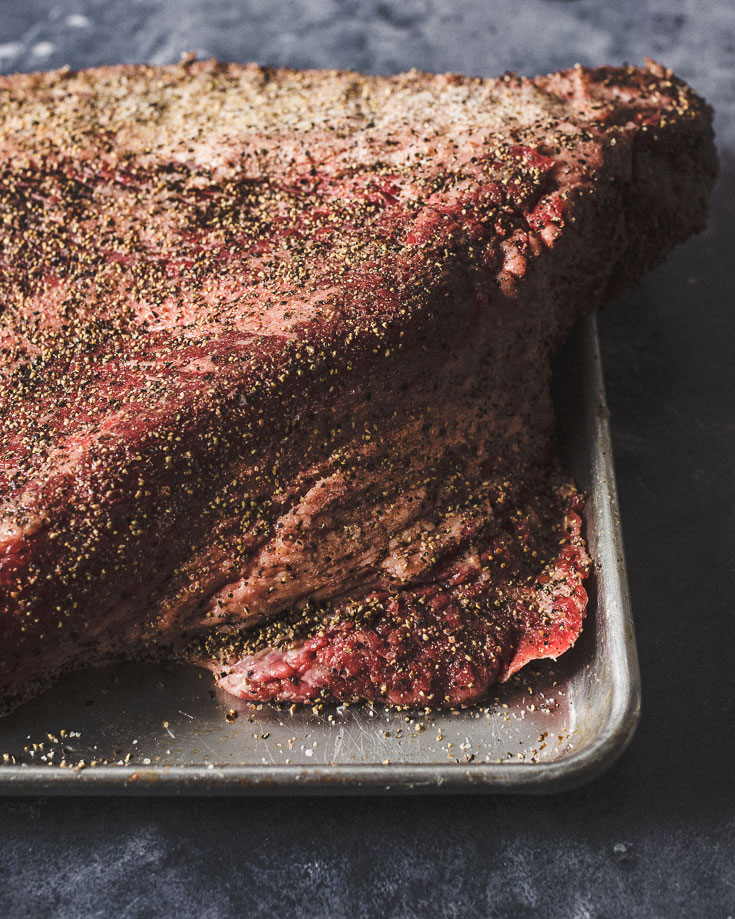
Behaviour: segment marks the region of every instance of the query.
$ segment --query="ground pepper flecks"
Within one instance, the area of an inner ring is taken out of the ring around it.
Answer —
[[[330,629],[363,634],[393,622],[393,638],[409,632],[418,650],[403,656],[406,672],[387,672],[355,694],[417,699],[423,665],[440,643],[457,674],[430,691],[435,705],[471,695],[523,657],[564,650],[555,643],[526,647],[544,602],[574,594],[587,562],[575,522],[575,489],[551,471],[550,357],[578,313],[608,300],[699,224],[714,166],[708,108],[686,86],[660,67],[578,69],[532,81],[509,74],[498,80],[410,73],[386,79],[341,72],[302,73],[188,60],[174,67],[135,66],[0,77],[0,457],[0,700],[12,706],[65,669],[122,657],[185,655],[232,674],[233,654],[326,640]],[[479,650],[473,634],[424,609],[445,600],[461,621],[482,621],[497,640],[482,678],[471,671]],[[567,646],[579,629],[563,627]]]

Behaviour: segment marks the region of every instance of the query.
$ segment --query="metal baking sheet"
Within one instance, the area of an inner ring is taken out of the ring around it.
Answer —
[[[560,450],[588,497],[585,531],[596,568],[590,582],[590,608],[584,631],[575,648],[555,662],[545,661],[525,668],[484,705],[460,711],[425,714],[373,706],[333,706],[318,710],[241,703],[215,689],[210,676],[193,668],[170,665],[129,665],[75,674],[0,721],[0,793],[130,794],[544,792],[566,789],[592,779],[614,761],[629,741],[638,719],[640,703],[639,674],[627,585],[596,324],[591,316],[579,326],[556,372]]]

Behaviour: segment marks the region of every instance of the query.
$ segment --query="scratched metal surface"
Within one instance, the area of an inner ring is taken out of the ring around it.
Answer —
[[[34,791],[69,793],[173,793],[407,791],[548,791],[578,784],[596,775],[621,752],[635,728],[639,707],[638,669],[627,591],[595,320],[590,318],[579,329],[557,374],[560,448],[581,486],[588,491],[587,537],[597,565],[591,586],[590,616],[578,645],[557,662],[542,662],[521,672],[483,706],[452,712],[424,714],[369,706],[332,706],[319,710],[245,704],[217,690],[208,674],[186,667],[170,665],[129,665],[75,674],[0,722],[0,748],[6,761],[0,768],[0,791],[13,794]],[[230,722],[225,716],[233,707],[238,716]]]

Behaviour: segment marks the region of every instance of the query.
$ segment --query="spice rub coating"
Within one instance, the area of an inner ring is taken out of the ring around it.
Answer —
[[[580,311],[595,308],[632,284],[672,246],[702,226],[715,167],[710,110],[687,86],[661,67],[577,69],[531,80],[508,75],[497,80],[417,73],[375,78],[347,72],[300,72],[188,60],[172,67],[119,67],[0,77],[0,698],[11,705],[65,670],[118,656],[174,655],[238,666],[232,655],[276,652],[263,625],[318,609],[325,617],[297,641],[321,641],[358,607],[374,607],[362,630],[380,629],[374,610],[420,609],[422,591],[457,598],[449,580],[473,558],[487,567],[500,521],[508,522],[515,583],[470,577],[488,629],[511,616],[485,686],[508,673],[537,624],[539,602],[526,589],[558,565],[561,550],[539,532],[530,543],[509,521],[530,519],[529,488],[545,508],[545,528],[577,546],[568,595],[588,563],[569,514],[574,492],[547,472],[551,453],[550,359]],[[573,643],[582,621],[577,623],[547,645],[555,655]],[[439,696],[462,696],[461,676],[437,686]],[[345,697],[351,691],[326,682],[318,692]],[[553,604],[545,611],[546,638],[553,633]],[[518,503],[500,509],[500,492]],[[503,611],[493,605],[503,584]]]

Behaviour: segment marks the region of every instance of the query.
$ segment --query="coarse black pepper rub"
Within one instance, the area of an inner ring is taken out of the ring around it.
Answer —
[[[237,655],[268,654],[293,642],[342,640],[347,623],[370,643],[381,628],[440,630],[445,637],[432,703],[471,698],[484,691],[453,659],[451,636],[466,658],[492,657],[483,685],[508,674],[523,657],[560,653],[578,634],[584,603],[576,592],[586,567],[573,489],[548,471],[553,420],[549,394],[550,357],[576,317],[629,285],[676,242],[701,226],[714,170],[709,108],[687,87],[662,67],[578,69],[529,81],[510,74],[498,81],[411,73],[388,78],[341,72],[297,72],[187,60],[174,67],[121,67],[0,77],[0,691],[10,705],[64,669],[119,656],[176,654],[212,660],[218,672],[237,672]],[[416,696],[428,658],[413,649],[383,675],[403,698]],[[256,687],[246,676],[230,688],[249,697],[309,695]],[[381,694],[383,682],[359,684],[356,674],[338,694]],[[558,598],[578,596],[573,626],[559,613]],[[456,624],[423,615],[429,596]],[[502,535],[507,562],[497,562],[493,548]],[[337,685],[326,678],[314,692],[327,696]],[[481,617],[483,628],[466,631],[466,616]],[[562,565],[566,574],[550,593],[549,579]]]

